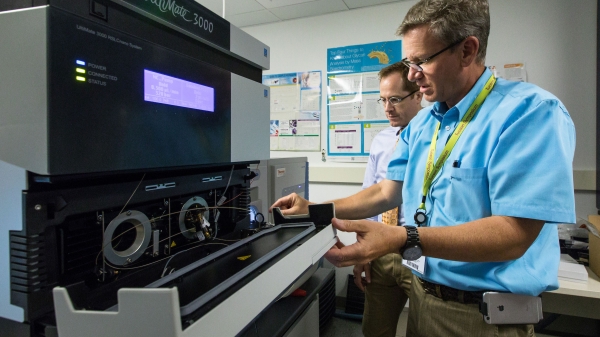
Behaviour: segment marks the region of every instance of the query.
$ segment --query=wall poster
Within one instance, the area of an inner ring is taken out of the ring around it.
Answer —
[[[263,84],[270,87],[270,151],[320,151],[321,115],[321,99],[322,93],[321,82],[321,71],[309,71],[305,72],[263,75]]]
[[[376,102],[380,98],[378,72],[385,67],[401,60],[401,40],[333,48],[327,49],[327,88],[328,92],[327,99],[327,154],[330,160],[349,162],[367,162],[371,141],[376,134],[389,125],[383,107]]]

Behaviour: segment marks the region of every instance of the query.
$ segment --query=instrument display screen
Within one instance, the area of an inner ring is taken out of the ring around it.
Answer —
[[[215,108],[215,99],[214,88],[206,86],[174,77],[144,69],[144,101],[153,102],[182,107],[214,112]]]

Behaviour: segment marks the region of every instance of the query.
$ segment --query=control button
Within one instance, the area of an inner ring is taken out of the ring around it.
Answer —
[[[90,15],[100,18],[106,21],[107,19],[107,6],[99,2],[94,0],[90,0]]]

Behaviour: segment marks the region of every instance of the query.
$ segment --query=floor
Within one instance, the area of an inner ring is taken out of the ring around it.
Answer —
[[[334,316],[326,328],[321,333],[320,337],[363,337],[360,320],[343,318]],[[405,337],[407,318],[407,311],[403,311],[400,317],[398,324],[396,337]],[[536,337],[553,337],[553,335],[541,334],[536,334]]]
[[[343,318],[334,316],[331,323],[325,328],[320,337],[363,337],[360,320]],[[403,337],[405,336],[404,332],[406,331],[407,315],[408,311],[406,310],[401,313],[400,318],[398,324],[396,337]]]

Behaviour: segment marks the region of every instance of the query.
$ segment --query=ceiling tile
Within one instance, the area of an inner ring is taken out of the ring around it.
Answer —
[[[267,10],[259,11],[228,16],[227,19],[229,22],[238,27],[242,27],[254,25],[263,24],[274,22],[281,21],[280,19]]]
[[[255,0],[259,3],[265,7],[265,8],[270,9],[285,6],[287,6],[299,4],[313,2],[317,0]]]
[[[343,0],[347,6],[351,9],[365,7],[382,4],[403,1],[401,0]],[[232,0],[228,0],[226,1],[230,1]]]
[[[344,4],[343,0],[319,0],[311,2],[269,9],[270,11],[282,20],[314,16],[335,12],[348,10],[348,7]]]
[[[261,4],[254,0],[225,0],[226,7],[225,14],[226,18],[232,15],[236,15],[238,14],[252,12],[266,9]]]
[[[196,0],[196,2],[200,4],[216,14],[222,17],[223,7],[223,0]]]

